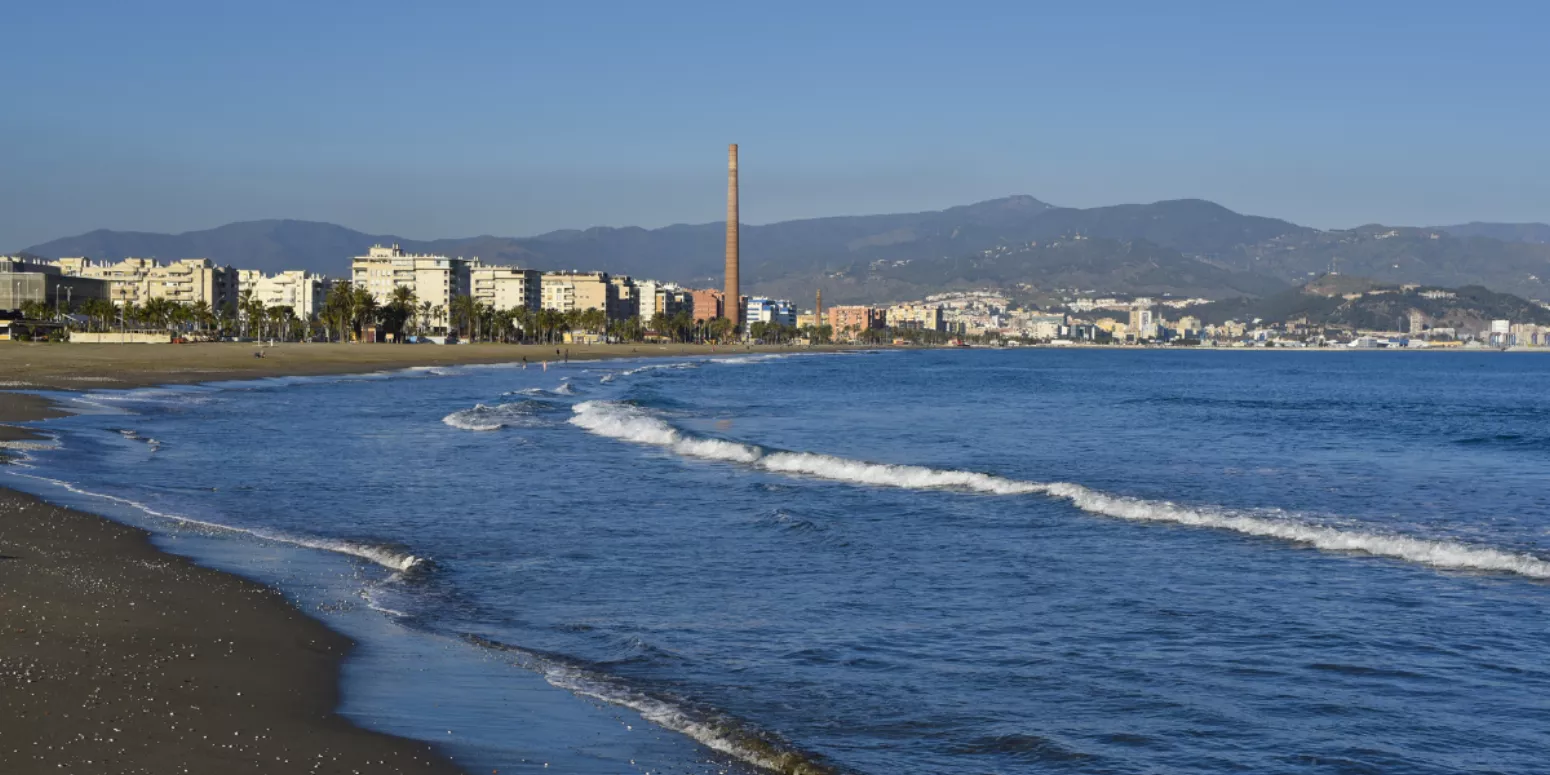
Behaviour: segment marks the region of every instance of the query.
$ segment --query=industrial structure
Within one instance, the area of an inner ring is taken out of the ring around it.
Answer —
[[[738,170],[738,144],[730,144],[729,149],[727,209],[726,230],[725,283],[723,308],[727,317],[732,320],[736,330],[742,330],[744,311],[739,289],[739,199]]]

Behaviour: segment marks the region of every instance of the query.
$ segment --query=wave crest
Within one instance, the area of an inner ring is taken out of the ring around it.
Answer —
[[[201,528],[248,535],[256,538],[357,557],[400,573],[405,573],[430,567],[430,560],[388,545],[353,542],[339,539],[299,536],[264,530],[231,526],[159,511],[139,502],[127,498],[84,490],[67,481],[27,474],[16,474],[22,476],[54,485],[73,493],[131,507],[149,516]]]
[[[1445,540],[1332,527],[1296,517],[1207,506],[1191,506],[1106,493],[1073,483],[1026,481],[977,472],[869,462],[814,453],[777,451],[749,444],[688,434],[635,406],[613,402],[591,401],[575,405],[571,423],[598,435],[665,448],[682,456],[743,464],[774,473],[805,476],[864,485],[919,490],[954,490],[1001,496],[1039,494],[1067,501],[1089,514],[1140,522],[1157,522],[1231,531],[1250,536],[1278,539],[1332,552],[1350,552],[1395,559],[1442,569],[1507,573],[1538,579],[1550,579],[1550,560],[1521,552]]]
[[[442,418],[442,422],[449,426],[463,430],[476,431],[492,431],[507,427],[525,426],[535,424],[534,416],[541,407],[539,402],[526,400],[522,401],[494,405],[476,404],[473,408],[454,412]]]

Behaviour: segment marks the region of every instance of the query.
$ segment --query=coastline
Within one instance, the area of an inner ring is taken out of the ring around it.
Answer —
[[[30,495],[0,487],[0,619],[0,770],[9,773],[59,772],[169,773],[174,772],[372,772],[453,774],[463,772],[431,745],[368,731],[337,714],[339,670],[355,643],[295,608],[275,590],[158,550],[144,531],[80,511],[52,506]]]
[[[356,643],[290,604],[277,590],[158,549],[144,530],[0,486],[0,638],[0,773],[91,770],[131,773],[208,772],[462,773],[448,755],[429,744],[365,729],[339,714],[341,667]],[[398,368],[563,360],[567,349],[533,345],[404,346],[370,345],[281,345],[254,359],[252,344],[179,346],[0,345],[0,466],[13,449],[50,440],[34,428],[13,425],[69,415],[46,397],[16,390],[118,389],[281,376],[348,374]],[[570,360],[841,350],[826,348],[593,345],[568,347]]]

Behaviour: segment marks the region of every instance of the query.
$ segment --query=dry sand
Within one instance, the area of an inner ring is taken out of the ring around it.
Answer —
[[[753,352],[791,352],[841,349],[761,346],[657,345],[525,345],[479,344],[445,346],[419,345],[285,343],[271,347],[233,343],[205,343],[182,345],[131,344],[41,344],[0,342],[0,390],[39,388],[71,390],[138,387],[159,384],[202,382],[256,378],[265,376],[355,373],[419,366],[520,362],[525,358],[532,362],[607,358],[710,355]],[[253,357],[260,350],[264,358]]]

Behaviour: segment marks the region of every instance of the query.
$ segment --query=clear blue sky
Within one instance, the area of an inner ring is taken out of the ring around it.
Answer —
[[[256,218],[295,217],[420,238],[479,234],[522,235],[569,227],[716,221],[722,216],[725,143],[742,144],[744,221],[941,208],[1020,192],[1071,207],[1201,196],[1241,210],[1329,228],[1376,222],[1418,225],[1469,220],[1550,220],[1550,3],[1327,1],[1129,2],[565,2],[123,2],[53,0],[0,7],[6,62],[0,70],[0,251],[97,228],[179,231]]]

